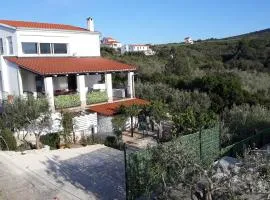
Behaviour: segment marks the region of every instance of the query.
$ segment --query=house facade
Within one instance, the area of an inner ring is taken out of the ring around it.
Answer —
[[[186,44],[194,44],[194,42],[192,38],[191,37],[188,37],[184,38],[185,45]]]
[[[127,88],[125,88],[126,97],[134,97],[133,93],[134,89],[134,72],[137,68],[122,63],[100,57],[100,46],[99,39],[100,33],[94,30],[93,18],[87,18],[87,28],[82,28],[68,25],[41,23],[17,21],[0,20],[0,45],[1,43],[0,68],[1,72],[0,81],[1,99],[11,96],[20,96],[28,94],[35,96],[42,94],[46,95],[49,101],[52,110],[55,110],[55,96],[74,94],[80,95],[81,106],[85,106],[87,102],[87,94],[93,91],[101,91],[106,92],[107,100],[112,103],[114,96],[114,92],[112,86],[112,73],[126,73],[128,78]]]
[[[127,52],[142,52],[146,55],[154,55],[155,53],[150,47],[149,45],[137,44],[131,44],[129,45],[123,45],[121,49],[121,53],[123,54]]]
[[[105,105],[111,103],[133,99],[135,95],[134,90],[134,73],[136,68],[130,65],[100,57],[100,32],[94,30],[94,22],[92,18],[88,18],[86,28],[60,24],[43,23],[5,20],[0,20],[0,100],[9,100],[17,96],[27,97],[28,95],[32,95],[36,98],[43,94],[48,100],[51,110],[55,113],[59,110],[76,108],[88,112],[89,116],[76,119],[79,124],[87,124],[87,129],[91,129],[91,132],[97,132],[98,118],[100,113],[90,109],[92,105],[97,104]],[[122,88],[113,88],[113,76],[119,73],[127,77],[126,85]],[[89,124],[89,117],[91,115],[91,124]],[[80,125],[76,130],[80,130]]]
[[[116,40],[110,37],[104,37],[101,41],[101,45],[107,47],[108,47],[116,49],[120,49],[122,46],[121,42],[119,42]]]

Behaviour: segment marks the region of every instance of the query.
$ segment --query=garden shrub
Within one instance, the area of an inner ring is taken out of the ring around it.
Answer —
[[[87,93],[87,102],[88,106],[90,104],[100,103],[103,102],[107,102],[108,100],[107,94],[106,91],[93,91],[89,93]]]
[[[77,94],[73,94],[71,95],[62,95],[56,96],[54,97],[55,103],[55,105],[56,109],[60,109],[74,107],[79,106],[81,105],[80,96]]]
[[[2,131],[1,129],[0,136],[0,149],[5,150],[16,150],[17,146],[17,143],[15,138],[12,132],[8,129],[3,129]]]
[[[235,106],[230,110],[226,110],[224,114],[224,130],[222,133],[222,145],[223,147],[227,146],[256,134],[261,130],[268,128],[270,128],[270,110],[267,108],[263,106],[259,105],[253,106],[246,105],[243,105],[239,106]]]
[[[42,144],[50,146],[53,149],[58,149],[60,146],[60,137],[59,133],[48,133],[50,134],[42,135],[40,138],[40,140]]]
[[[122,150],[120,149],[123,149],[123,145],[120,141],[119,143],[117,139],[115,136],[107,136],[105,140],[104,145],[112,148],[118,149]]]
[[[92,134],[87,136],[82,136],[80,140],[80,144],[84,146],[98,144],[104,144],[105,142],[105,138],[103,137],[105,136]]]

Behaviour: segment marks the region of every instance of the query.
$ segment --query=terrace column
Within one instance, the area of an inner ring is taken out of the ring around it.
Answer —
[[[17,72],[18,79],[19,93],[20,96],[23,96],[23,85],[22,80],[21,71],[19,68]]]
[[[134,96],[134,72],[128,72],[128,87],[127,89],[128,95],[130,98],[134,98],[135,94]]]
[[[44,79],[44,83],[45,93],[48,100],[49,105],[52,112],[56,111],[55,110],[54,101],[54,94],[53,81],[52,77],[45,77]]]
[[[108,100],[108,102],[112,102],[113,101],[113,97],[112,84],[112,74],[110,73],[106,73],[105,76],[105,83],[106,89]]]
[[[86,94],[87,90],[86,92],[85,79],[85,75],[77,75],[77,89],[80,95],[81,106],[84,107],[86,106]]]

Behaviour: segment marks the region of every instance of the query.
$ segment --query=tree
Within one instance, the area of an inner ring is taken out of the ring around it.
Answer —
[[[148,114],[149,112],[150,119],[158,128],[157,136],[157,140],[158,142],[160,141],[160,137],[163,131],[163,127],[162,122],[168,119],[168,109],[167,105],[163,103],[160,101],[153,101],[150,106],[147,108],[145,109],[148,109]]]
[[[129,117],[130,119],[130,125],[131,137],[133,137],[134,131],[134,118],[138,116],[141,110],[141,107],[139,105],[133,104],[129,106],[120,106],[119,111],[121,113]]]
[[[14,98],[13,103],[4,102],[3,107],[3,112],[1,117],[3,121],[4,126],[14,131],[22,131],[24,132],[22,141],[28,143],[25,139],[29,132],[34,130],[36,138],[36,148],[40,147],[38,146],[40,137],[43,131],[48,132],[49,129],[51,112],[49,108],[49,105],[46,98],[40,98],[36,99],[30,96],[26,99],[18,97]]]
[[[75,133],[73,131],[73,123],[72,118],[73,120],[73,114],[69,112],[64,112],[63,111],[62,116],[61,124],[63,128],[62,135],[64,139],[65,143],[65,144],[70,143],[71,143],[71,131],[73,134],[73,141],[74,145],[76,142]]]
[[[119,141],[117,142],[122,141],[122,133],[125,128],[126,122],[127,121],[126,117],[122,114],[123,115],[119,114],[121,115],[117,115],[112,118],[112,124],[114,133],[116,136],[118,140]]]
[[[42,134],[46,134],[50,133],[50,131],[52,124],[51,114],[48,112],[44,113],[43,113],[36,119],[34,119],[28,124],[26,129],[28,133],[32,133],[35,135],[36,141],[36,149],[39,149],[40,147],[40,137]]]

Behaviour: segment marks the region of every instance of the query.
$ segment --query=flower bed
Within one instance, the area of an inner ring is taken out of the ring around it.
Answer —
[[[104,91],[93,91],[89,93],[87,93],[87,103],[88,105],[97,103],[106,102],[108,101],[107,93]]]
[[[54,98],[55,104],[55,108],[58,109],[68,108],[72,107],[76,107],[81,105],[80,98],[81,97],[77,94],[74,94],[70,95],[63,95],[55,96]]]

